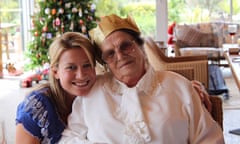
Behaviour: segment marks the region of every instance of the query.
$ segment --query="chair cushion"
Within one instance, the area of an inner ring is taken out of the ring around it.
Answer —
[[[199,46],[199,41],[202,37],[202,32],[198,31],[198,30],[191,27],[184,25],[186,26],[182,27],[182,30],[178,32],[177,37],[177,39],[183,42],[188,44],[190,46]]]
[[[221,48],[207,47],[183,47],[185,48],[181,48],[180,51],[180,55],[183,56],[201,55],[208,55],[210,57],[218,57],[222,55],[222,50]]]
[[[175,36],[177,40],[177,46],[178,44],[179,48],[186,47],[219,47],[218,44],[218,35],[215,33],[213,33],[212,27],[210,23],[204,24],[203,22],[202,24],[192,25],[177,25],[175,31]]]

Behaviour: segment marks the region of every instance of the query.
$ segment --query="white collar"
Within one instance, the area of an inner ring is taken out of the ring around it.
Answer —
[[[146,73],[143,76],[138,82],[136,86],[132,88],[136,88],[138,92],[144,93],[144,95],[150,94],[155,91],[155,89],[158,85],[159,87],[159,78],[157,78],[158,76],[155,71],[151,66],[148,66]],[[111,77],[110,80],[109,79],[108,83],[104,83],[104,89],[107,89],[107,91],[115,95],[117,95],[116,94],[121,96],[127,89],[133,89],[128,87],[125,84],[114,78],[114,77],[111,73],[107,75]]]

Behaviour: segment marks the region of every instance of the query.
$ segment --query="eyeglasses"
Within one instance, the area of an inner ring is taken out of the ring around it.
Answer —
[[[102,53],[102,58],[105,62],[109,64],[110,63],[111,63],[117,59],[117,54],[116,56],[117,51],[120,52],[121,52],[121,54],[127,55],[132,52],[134,51],[134,42],[136,41],[132,40],[125,40],[127,41],[123,41],[116,49],[117,49],[119,50],[114,50],[114,49],[106,51]]]

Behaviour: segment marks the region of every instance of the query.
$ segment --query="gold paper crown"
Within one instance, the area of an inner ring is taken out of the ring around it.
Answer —
[[[111,33],[117,30],[124,29],[126,29],[131,30],[140,34],[140,31],[137,25],[133,19],[129,16],[128,17],[124,19],[114,14],[108,16],[106,16],[100,19],[102,20],[99,22],[97,27],[91,30],[90,31],[89,33],[92,40],[99,46],[100,46],[104,39]]]

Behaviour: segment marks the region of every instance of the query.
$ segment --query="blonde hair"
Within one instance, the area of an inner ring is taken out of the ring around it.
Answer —
[[[67,107],[66,100],[68,94],[61,86],[59,80],[54,77],[53,71],[57,69],[58,67],[58,63],[61,56],[64,51],[75,48],[82,48],[86,54],[89,59],[92,66],[94,68],[96,64],[94,51],[95,51],[94,47],[88,38],[84,35],[77,32],[67,32],[62,35],[61,36],[56,38],[52,43],[49,48],[50,65],[49,82],[50,83],[40,86],[40,88],[46,87],[50,87],[47,94],[50,98],[55,106],[59,114],[62,119],[66,118],[69,115],[70,111],[68,111],[72,108]]]

